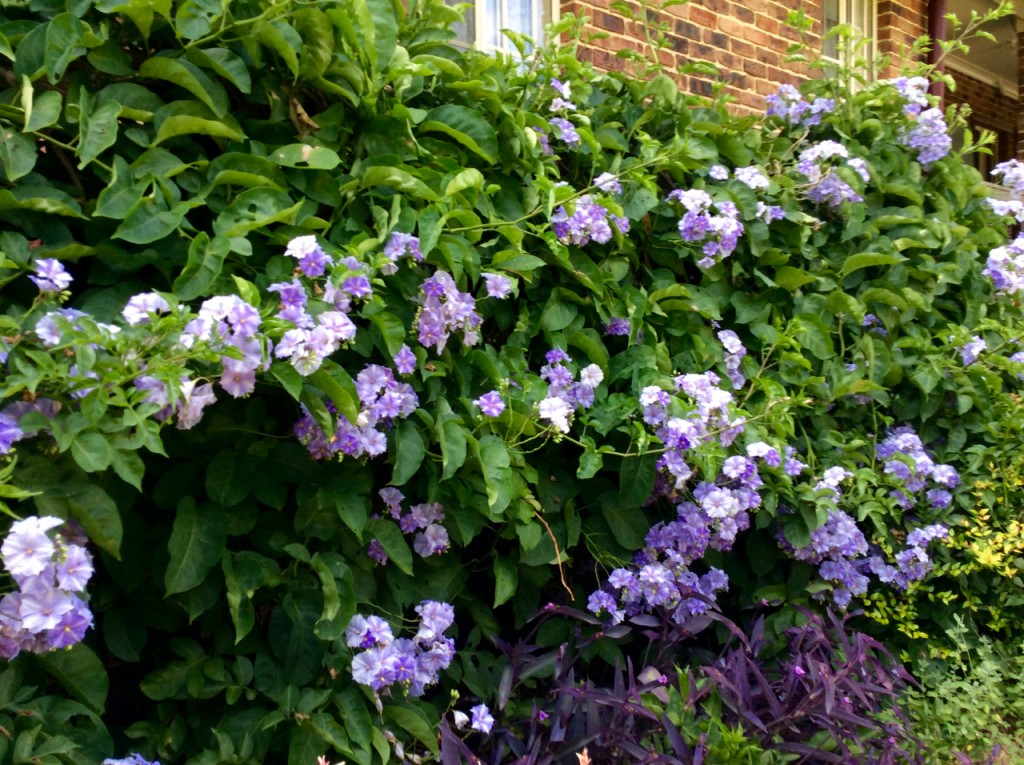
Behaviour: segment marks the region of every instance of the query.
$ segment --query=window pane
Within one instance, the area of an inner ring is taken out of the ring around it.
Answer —
[[[479,43],[484,47],[500,47],[502,39],[499,29],[505,25],[500,12],[500,0],[483,0],[482,10],[483,14],[480,22],[481,28],[477,29]]]
[[[842,0],[825,0],[823,4],[823,33],[826,34],[842,22],[840,4]],[[838,40],[836,36],[831,37],[826,37],[823,43],[823,56],[827,58],[838,59]]]
[[[532,37],[534,33],[532,21],[532,4],[530,0],[506,0],[508,12],[507,27],[515,31]]]
[[[453,43],[467,46],[471,46],[475,37],[475,7],[470,7],[465,13],[463,21],[452,25],[452,29],[456,35]],[[445,0],[447,5],[455,5],[466,0]]]

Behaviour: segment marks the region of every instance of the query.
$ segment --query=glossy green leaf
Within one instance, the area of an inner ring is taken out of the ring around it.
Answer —
[[[77,435],[71,445],[71,454],[80,467],[85,471],[90,473],[105,470],[111,463],[114,451],[108,439],[100,433],[94,432],[85,432]]]
[[[243,94],[250,94],[252,85],[251,75],[248,67],[243,59],[227,48],[211,47],[202,49],[194,48],[189,48],[186,54],[189,61],[198,66],[212,71],[231,83]]]
[[[391,562],[402,572],[411,576],[413,572],[413,560],[412,553],[406,540],[398,526],[391,520],[380,518],[371,521],[369,525],[369,535],[378,541],[388,556]]]
[[[513,499],[512,490],[511,461],[506,442],[498,437],[491,435],[485,435],[478,443],[478,457],[486,488],[488,507],[493,514],[500,514],[507,508]]]
[[[419,130],[426,132],[440,132],[449,136],[462,145],[488,162],[495,162],[498,152],[498,143],[497,136],[493,128],[479,111],[469,107],[452,104],[446,104],[430,111],[424,121],[418,126]]]
[[[239,194],[214,222],[214,231],[219,235],[227,237],[241,236],[253,230],[258,229],[277,223],[293,223],[296,215],[302,205],[302,201],[296,202],[287,194],[269,189],[256,188],[247,190]]]
[[[190,300],[209,292],[220,276],[224,262],[230,250],[230,241],[225,236],[216,236],[211,239],[206,232],[201,232],[191,241],[188,252],[188,260],[180,275],[174,281],[173,289],[181,299]]]
[[[186,90],[209,107],[218,118],[223,118],[228,112],[229,104],[226,92],[222,85],[197,66],[184,59],[161,56],[156,56],[143,62],[139,68],[139,75],[145,78],[163,80]]]
[[[59,120],[63,103],[62,94],[53,90],[47,90],[34,94],[31,115],[26,115],[25,133],[29,133],[41,130],[54,124]]]
[[[109,681],[106,669],[97,655],[85,643],[79,643],[67,649],[39,654],[35,657],[40,666],[60,683],[73,697],[98,714],[104,711],[109,689]]]
[[[181,225],[190,207],[188,202],[180,202],[169,209],[151,197],[141,200],[133,206],[123,222],[114,233],[113,236],[135,244],[148,244],[164,238],[172,233]]]
[[[278,166],[330,170],[340,165],[341,159],[337,152],[322,146],[314,146],[307,144],[298,143],[284,146],[277,149],[272,153],[270,157]]]
[[[381,166],[366,168],[361,177],[361,184],[364,188],[389,187],[410,194],[415,198],[430,201],[437,201],[439,197],[431,188],[407,171],[397,167]]]
[[[54,84],[62,79],[69,64],[86,53],[85,38],[90,31],[88,25],[71,13],[65,12],[57,15],[46,25],[44,65],[49,83]]]
[[[844,261],[841,270],[841,275],[845,277],[858,270],[875,266],[880,266],[893,265],[907,260],[904,256],[887,253],[861,252],[847,257]]]
[[[355,422],[359,413],[359,399],[354,382],[344,368],[328,358],[323,363],[320,368],[308,378],[310,383],[328,395],[338,412],[351,422]]]
[[[31,172],[36,163],[37,157],[36,146],[30,137],[13,131],[5,126],[0,126],[0,166],[3,172],[3,176],[9,181],[15,181]]]
[[[77,149],[77,153],[79,157],[79,169],[83,169],[104,151],[115,144],[118,134],[118,120],[121,110],[121,106],[117,101],[110,100],[102,102],[92,113],[81,112],[79,119],[79,143]]]
[[[518,584],[518,570],[516,564],[506,557],[496,556],[494,560],[493,573],[495,581],[495,587],[493,607],[496,608],[505,603],[515,594]]]
[[[162,122],[158,130],[154,145],[179,136],[196,134],[229,139],[236,141],[242,141],[245,137],[240,128],[230,115],[226,115],[220,120],[214,120],[183,115],[176,115],[165,118]]]
[[[167,595],[186,592],[202,583],[210,569],[219,563],[224,552],[227,536],[227,525],[223,509],[216,505],[205,504],[201,507],[190,497],[186,497],[177,507],[172,531],[167,543],[170,558],[164,577],[165,591]]]
[[[423,461],[426,451],[423,440],[418,430],[413,422],[406,420],[395,430],[394,441],[395,449],[394,468],[391,481],[391,485],[402,486],[418,472]]]

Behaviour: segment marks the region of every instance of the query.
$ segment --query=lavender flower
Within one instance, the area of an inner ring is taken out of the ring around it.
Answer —
[[[582,140],[574,125],[567,119],[555,117],[549,120],[549,124],[558,131],[558,136],[568,147],[573,148],[579,145]]]
[[[471,717],[470,728],[486,734],[490,733],[494,724],[494,719],[487,706],[482,703],[471,708]]]
[[[137,294],[130,298],[122,312],[122,316],[129,325],[138,325],[148,323],[152,315],[166,312],[170,310],[170,306],[164,298],[155,292]]]
[[[504,299],[510,294],[512,286],[511,280],[507,277],[502,275],[489,273],[482,274],[486,284],[486,289],[488,296],[499,299]]]
[[[66,271],[62,263],[55,259],[35,259],[36,268],[35,273],[29,277],[37,286],[41,293],[58,293],[68,288],[72,282],[72,278]]]
[[[938,108],[931,108],[918,113],[916,124],[908,130],[904,130],[901,136],[901,140],[907,147],[918,151],[917,158],[926,171],[936,162],[950,153],[952,146],[952,140],[942,113]]]
[[[483,414],[489,417],[497,417],[505,410],[505,404],[498,391],[494,390],[483,395],[474,401],[474,402],[480,409]]]
[[[332,264],[333,260],[325,253],[313,235],[295,237],[288,244],[285,251],[286,256],[294,258],[298,261],[298,267],[302,273],[311,278],[322,276],[325,272],[327,266]]]

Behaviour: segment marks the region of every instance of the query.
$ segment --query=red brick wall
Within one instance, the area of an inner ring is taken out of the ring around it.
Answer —
[[[673,7],[659,14],[655,20],[669,22],[668,49],[662,51],[662,64],[668,72],[687,62],[707,61],[718,65],[721,74],[719,78],[741,111],[761,111],[764,107],[764,97],[776,91],[780,83],[796,81],[808,75],[809,70],[785,62],[785,50],[800,38],[798,33],[785,24],[788,13],[798,6],[814,22],[806,40],[815,49],[820,48],[822,28],[822,0],[805,0],[800,3],[783,0],[692,0],[688,4]],[[584,47],[581,57],[604,69],[624,69],[629,65],[615,53],[623,49],[643,50],[643,29],[610,9],[610,0],[564,0],[561,12],[587,16],[590,20],[584,34],[604,33],[607,37],[593,40]],[[898,70],[899,58],[916,38],[925,32],[927,0],[878,0],[877,39],[878,52],[893,56],[894,64],[879,76],[894,76]],[[710,95],[713,80],[687,74],[681,83],[688,92]]]
[[[1004,160],[1016,155],[1016,149],[1018,138],[1018,100],[1005,96],[998,86],[987,83],[951,69],[950,73],[956,82],[955,90],[946,89],[945,98],[946,104],[968,104],[971,113],[970,124],[973,131],[982,128],[999,131],[1003,137],[1002,145],[992,146],[993,156],[991,164]]]

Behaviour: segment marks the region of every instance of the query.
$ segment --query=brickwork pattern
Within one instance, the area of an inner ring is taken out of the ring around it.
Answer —
[[[725,92],[731,96],[740,111],[763,111],[765,96],[776,91],[780,83],[793,83],[809,75],[808,69],[785,62],[787,48],[799,39],[799,34],[785,23],[788,13],[799,6],[814,21],[807,37],[808,44],[817,50],[821,44],[823,9],[821,0],[809,0],[799,3],[770,0],[691,0],[688,4],[669,8],[656,19],[669,22],[668,49],[661,52],[661,62],[668,72],[687,62],[705,61],[718,65]],[[590,20],[584,35],[597,35],[581,50],[581,57],[601,69],[620,70],[628,68],[627,61],[615,54],[622,49],[643,50],[644,31],[610,7],[611,0],[568,0],[562,4],[562,12],[587,16]],[[927,30],[927,0],[878,0],[877,51],[893,57],[894,62],[880,77],[895,76],[900,60],[914,40]],[[688,74],[680,84],[689,92],[711,95],[714,80]]]

